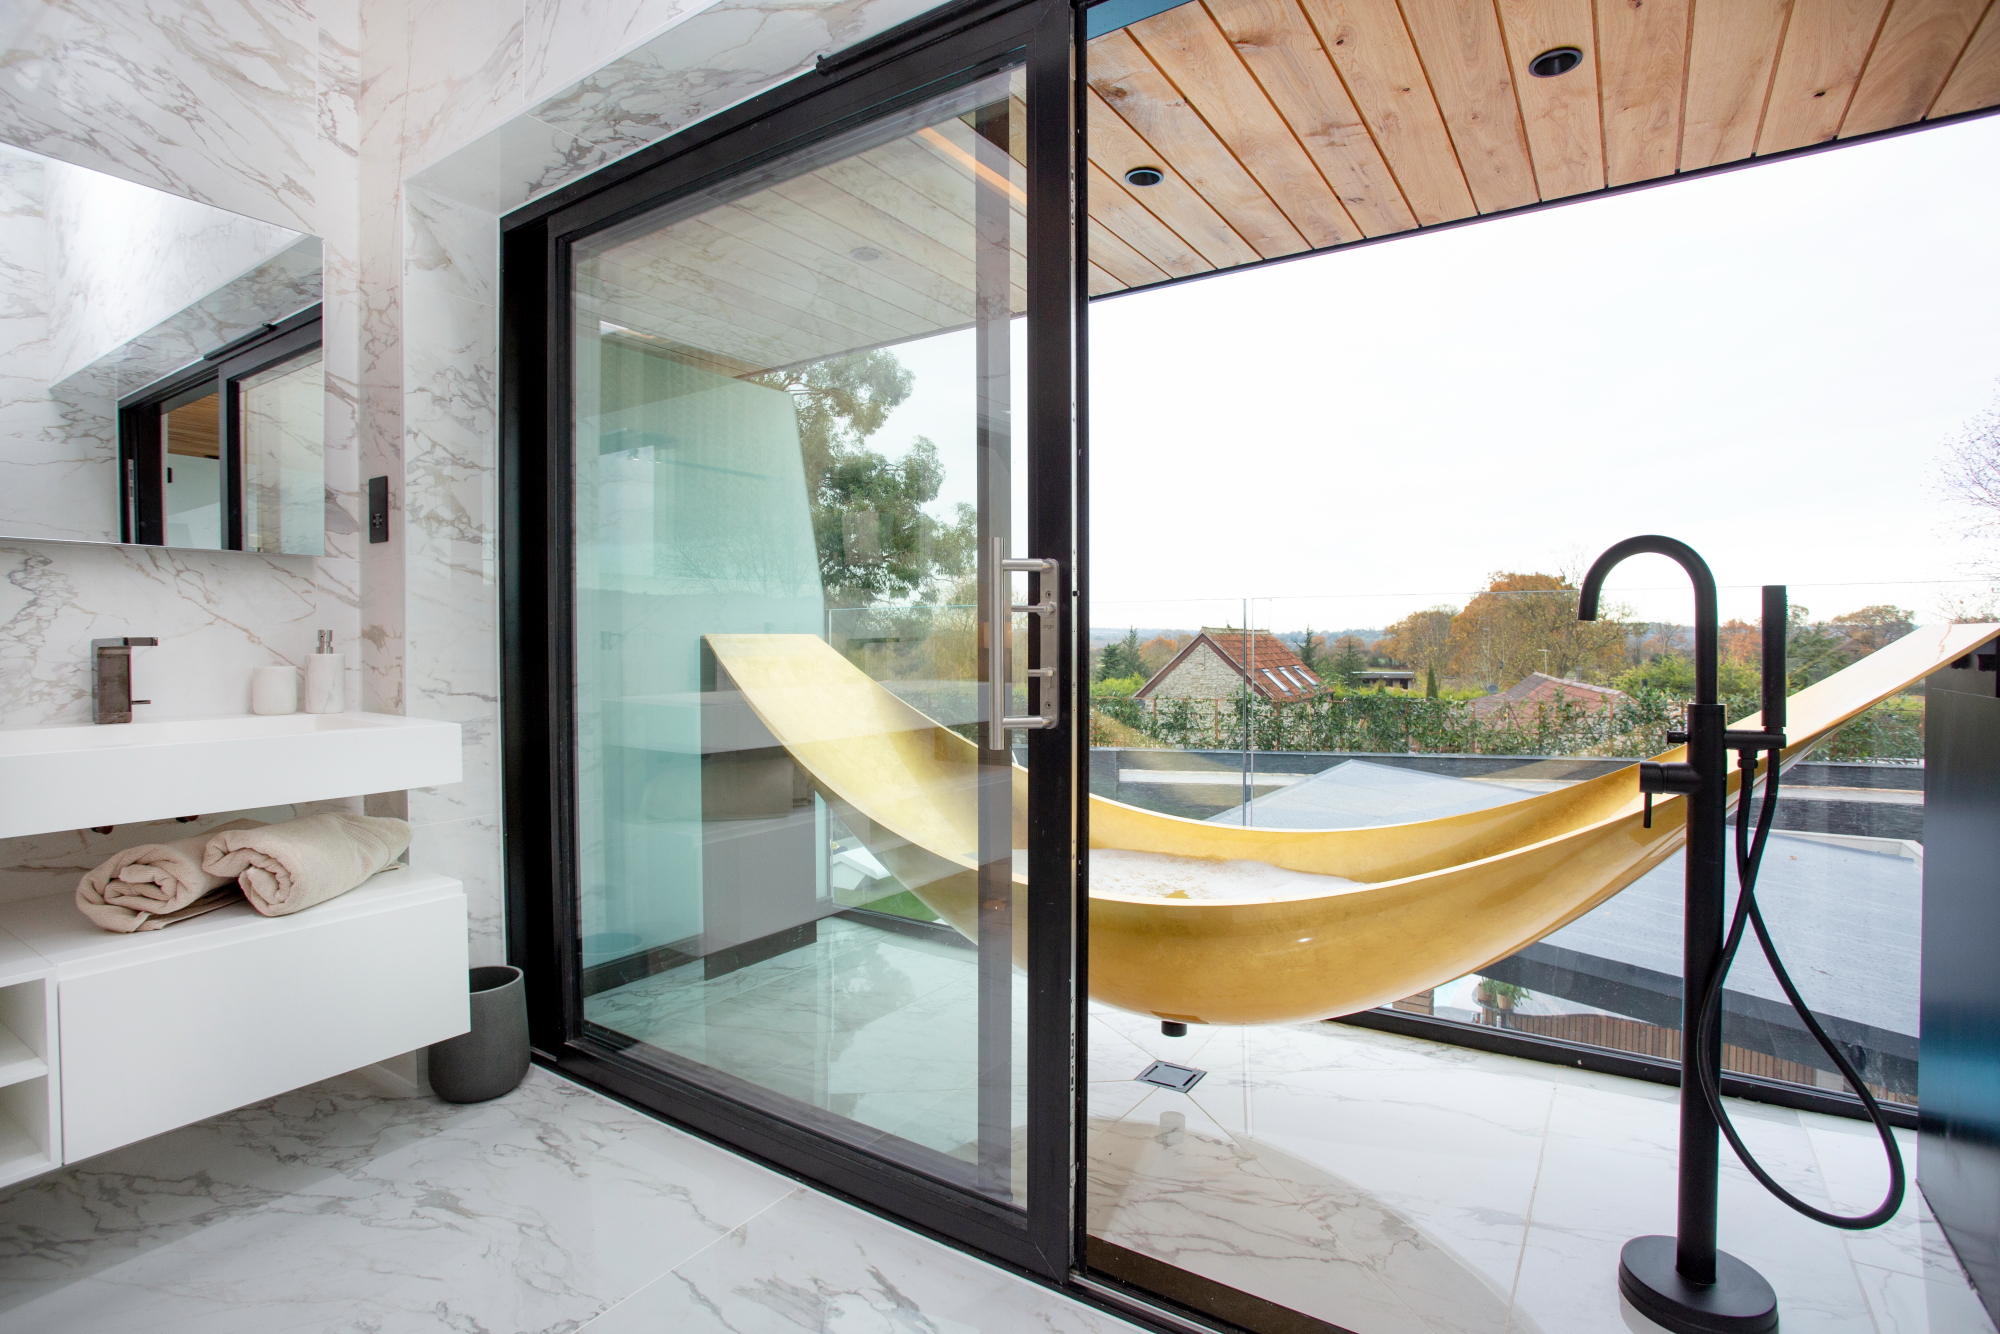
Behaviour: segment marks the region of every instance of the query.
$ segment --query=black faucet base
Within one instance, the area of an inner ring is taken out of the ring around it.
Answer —
[[[1765,1334],[1778,1328],[1777,1297],[1768,1282],[1750,1266],[1721,1250],[1714,1251],[1716,1281],[1712,1284],[1692,1284],[1676,1270],[1677,1243],[1674,1237],[1654,1235],[1635,1238],[1625,1244],[1620,1255],[1619,1291],[1644,1316],[1676,1334]]]

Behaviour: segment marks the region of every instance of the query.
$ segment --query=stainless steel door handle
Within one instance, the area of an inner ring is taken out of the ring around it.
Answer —
[[[988,637],[988,746],[996,751],[1008,749],[1008,729],[1044,729],[1056,726],[1060,717],[1056,686],[1059,627],[1057,593],[1060,565],[1055,559],[1007,558],[1004,539],[994,539],[990,564],[992,621]],[[1020,716],[1007,715],[1011,681],[1012,623],[1015,612],[1037,617],[1041,666],[1026,669],[1031,683],[1038,683],[1036,713]],[[1012,574],[1027,573],[1038,576],[1040,601],[1028,604],[1013,603]]]

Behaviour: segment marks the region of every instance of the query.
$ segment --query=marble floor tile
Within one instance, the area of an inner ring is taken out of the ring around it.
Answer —
[[[1571,1322],[1618,1320],[1620,1307],[1614,1279],[1620,1247],[1633,1236],[1672,1233],[1676,1195],[1677,1104],[1650,1098],[1624,1098],[1616,1091],[1570,1084],[1558,1090],[1516,1293],[1517,1306],[1555,1324],[1549,1313],[1563,1312]],[[1719,1217],[1722,1248],[1758,1269],[1776,1289],[1790,1327],[1861,1333],[1874,1329],[1838,1232],[1810,1223],[1767,1194],[1724,1148],[1721,1167]],[[1731,1111],[1746,1141],[1777,1179],[1804,1194],[1812,1194],[1810,1146],[1796,1111],[1732,1101]]]
[[[472,1108],[381,1095],[353,1078],[313,1087],[133,1146],[0,1195],[0,1334],[262,1334],[266,1331],[735,1331],[939,1331],[1017,1329],[1107,1334],[1120,1322],[845,1206],[539,1070],[514,1095]],[[1629,1237],[1673,1227],[1676,1090],[1338,1025],[1196,1030],[1172,1040],[1152,1020],[1098,1008],[1089,1022],[1089,1217],[1094,1234],[1364,1334],[1583,1334],[1652,1328],[1616,1296],[1616,1252]],[[968,955],[832,929],[825,946],[752,965],[706,989],[669,974],[608,994],[617,1015],[719,1061],[758,1062],[769,1085],[943,1153],[972,1157],[977,1095],[969,1064],[946,1058],[973,1004]],[[1886,1228],[1858,1235],[1814,1225],[1767,1195],[1725,1151],[1721,1175],[1724,1243],[1778,1288],[1787,1329],[1860,1334],[1995,1334],[1916,1190]],[[1810,1201],[1859,1210],[1880,1197],[1880,1148],[1867,1125],[1762,1105],[1732,1103],[1739,1129],[1770,1171]],[[1187,1095],[1134,1079],[1153,1058],[1210,1071]],[[1010,1095],[1018,1127],[1028,1100],[1017,1080]]]
[[[1364,1334],[1430,1334],[1430,1328],[1373,1267],[1378,1255],[1346,1246],[1285,1182],[1270,1174],[1253,1150],[1239,1143],[1183,1095],[1163,1090],[1143,1104],[1150,1115],[1090,1127],[1089,1224],[1090,1234]],[[1504,1330],[1505,1302],[1499,1301],[1491,1331]]]
[[[1254,1140],[1308,1162],[1352,1185],[1427,1234],[1448,1240],[1453,1251],[1504,1292],[1511,1289],[1524,1238],[1554,1094],[1548,1080],[1482,1063],[1430,1062],[1395,1068],[1373,1058],[1359,1070],[1321,1069],[1288,1077],[1261,1072],[1249,1083],[1247,1121]],[[1210,1080],[1197,1087],[1195,1095],[1210,1107],[1228,1095],[1226,1084]]]
[[[1935,1281],[1892,1270],[1861,1264],[1856,1270],[1879,1334],[1992,1334],[1995,1325],[1973,1291],[1962,1281]]]
[[[1279,1259],[1280,1237],[1356,1255],[1428,1330],[1539,1329],[1549,1334],[1656,1329],[1621,1301],[1614,1285],[1618,1250],[1629,1237],[1673,1229],[1677,1089],[1331,1024],[1239,1030],[1239,1058],[1222,1030],[1203,1036],[1198,1049],[1225,1058],[1186,1096],[1115,1079],[1117,1068],[1165,1047],[1153,1024],[1103,1011],[1093,1017],[1092,1118],[1092,1220],[1109,1238],[1282,1303],[1306,1267]],[[1764,1191],[1724,1146],[1721,1167],[1723,1244],[1773,1281],[1790,1330],[1992,1334],[1943,1237],[1916,1191],[1886,1227],[1860,1234],[1826,1228],[1798,1215]],[[1779,1182],[1816,1206],[1859,1211],[1879,1199],[1885,1175],[1879,1142],[1865,1123],[1732,1100],[1732,1116],[1750,1149]],[[1365,1294],[1352,1293],[1347,1313],[1313,1312],[1355,1330],[1377,1317]],[[1321,1224],[1317,1234],[1296,1222],[1289,1200]],[[1901,1137],[1914,1180],[1916,1139]]]
[[[58,1334],[265,1334],[279,1330],[431,1331],[564,1329],[583,1322],[790,1193],[790,1180],[537,1069],[519,1090],[493,1102],[458,1108],[429,1098],[384,1099],[355,1078],[317,1085],[106,1154],[0,1196],[0,1330]]]
[[[1086,1044],[1086,1079],[1093,1083],[1132,1080],[1153,1061],[1159,1058],[1124,1035],[1094,1012],[1087,1025]]]
[[[1132,1334],[1137,1327],[822,1195],[802,1189],[763,1212],[583,1327],[587,1334],[823,1334],[995,1334],[1007,1330],[1049,1334]]]
[[[1814,1118],[1806,1129],[1834,1208],[1852,1214],[1877,1208],[1888,1185],[1888,1164],[1878,1133],[1866,1123]],[[1844,1242],[1854,1262],[1919,1277],[1960,1279],[1963,1274],[1943,1232],[1926,1210],[1906,1207],[1878,1229],[1845,1233]],[[1919,1142],[1916,1133],[1898,1131],[1897,1136],[1906,1169],[1906,1196],[1918,1195]]]
[[[1223,1026],[1189,1025],[1187,1034],[1180,1037],[1167,1037],[1161,1033],[1159,1020],[1093,1004],[1090,1011],[1097,1024],[1109,1030],[1146,1053],[1150,1060],[1160,1060],[1210,1071],[1240,1069],[1244,1058],[1243,1029]]]

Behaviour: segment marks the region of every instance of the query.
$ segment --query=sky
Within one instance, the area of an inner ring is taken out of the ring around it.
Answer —
[[[1816,618],[1888,601],[1935,621],[1950,598],[1984,591],[1936,487],[1943,446],[2000,395],[2000,124],[1992,118],[1096,302],[1091,307],[1092,625],[1196,626],[1251,620],[1277,630],[1381,626],[1423,606],[1459,605],[1495,571],[1579,571],[1606,545],[1639,532],[1675,535],[1704,553],[1723,588],[1723,614],[1755,619],[1758,584],[1783,581]],[[874,442],[892,454],[916,432],[936,439],[953,474],[938,507],[971,497],[964,394],[970,371],[969,333],[898,348],[919,386]],[[1632,616],[1686,622],[1693,602],[1676,567],[1651,556],[1622,565],[1610,587]]]

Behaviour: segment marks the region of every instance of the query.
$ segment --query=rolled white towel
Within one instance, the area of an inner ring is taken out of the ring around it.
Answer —
[[[403,820],[332,812],[253,829],[220,833],[209,839],[201,867],[211,875],[236,878],[251,906],[264,915],[288,915],[346,893],[391,863],[410,844],[411,826]]]
[[[76,892],[77,907],[97,926],[115,932],[154,930],[169,924],[168,915],[179,913],[230,883],[231,877],[208,873],[202,864],[207,845],[218,833],[259,828],[261,821],[237,820],[191,837],[163,843],[148,843],[121,851],[82,877]]]

